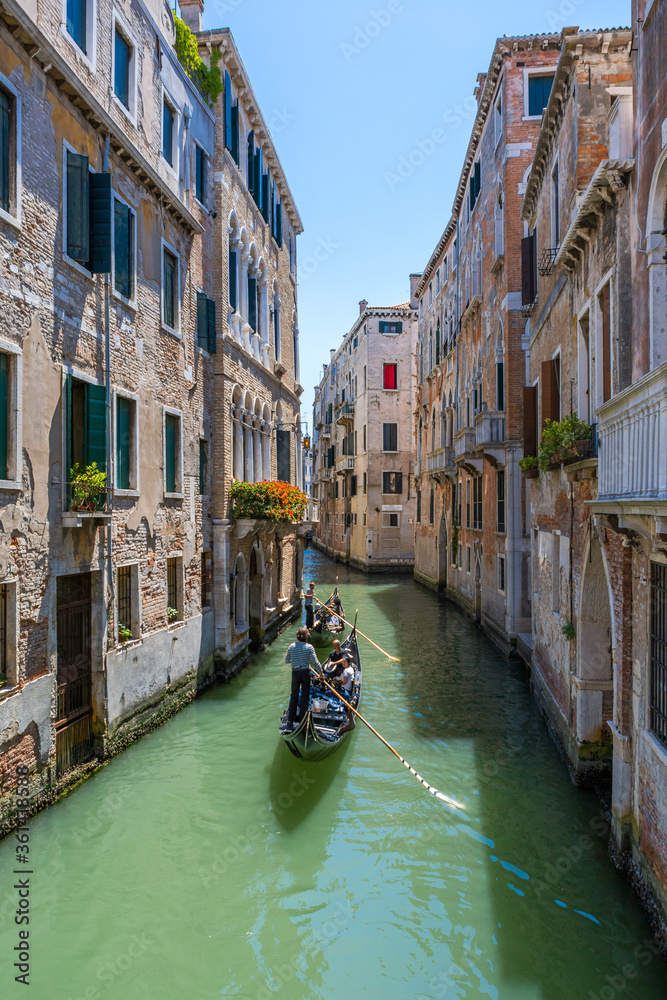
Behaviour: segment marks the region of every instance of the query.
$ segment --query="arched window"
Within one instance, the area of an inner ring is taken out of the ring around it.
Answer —
[[[649,341],[649,369],[652,370],[664,363],[667,356],[667,333],[665,319],[667,308],[667,148],[657,163],[652,182],[646,230],[647,252],[646,258],[649,274],[649,314],[650,318]]]
[[[274,284],[273,309],[274,337],[274,354],[275,360],[279,362],[281,359],[281,324],[280,307],[281,307],[279,291],[276,284]]]
[[[294,311],[292,319],[293,356],[294,358],[294,377],[296,382],[299,383],[300,379],[299,354],[299,337],[296,313]]]
[[[234,597],[233,601],[234,617],[234,622],[236,630],[244,630],[247,626],[247,576],[245,562],[243,555],[239,554],[236,561],[233,579],[234,581]]]

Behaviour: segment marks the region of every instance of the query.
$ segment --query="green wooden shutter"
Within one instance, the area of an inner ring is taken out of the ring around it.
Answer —
[[[199,489],[200,495],[203,495],[205,491],[205,442],[200,439],[199,456]]]
[[[165,325],[174,329],[175,327],[175,302],[176,280],[176,261],[173,255],[165,249],[164,252],[164,277],[163,300],[163,321]]]
[[[176,440],[177,418],[171,414],[165,414],[165,491],[168,493],[176,493]]]
[[[67,151],[67,160],[66,164],[67,176],[67,253],[70,258],[87,266],[90,258],[89,231],[89,161],[87,156],[74,153]]]
[[[239,112],[238,105],[234,105],[231,110],[232,127],[230,152],[235,162],[239,165]]]
[[[275,181],[272,180],[269,171],[268,179],[270,191],[270,206],[269,219],[271,235],[275,238],[276,233],[275,224],[276,189]]]
[[[229,299],[230,307],[235,313],[237,309],[237,256],[236,252],[230,250],[229,255]]]
[[[89,267],[92,273],[110,273],[111,269],[112,198],[111,173],[94,173],[89,176],[89,218],[90,222],[89,249],[90,254]]]
[[[290,432],[285,430],[279,430],[276,432],[277,474],[278,480],[284,482],[290,482],[291,470],[291,455]]]
[[[10,127],[11,104],[9,96],[0,88],[0,205],[5,211],[9,211],[10,205]]]
[[[207,323],[207,348],[210,353],[216,353],[216,305],[215,300],[207,299],[206,303]]]
[[[131,421],[130,416],[131,400],[117,395],[116,400],[116,487],[120,489],[130,489],[130,427]]]
[[[281,250],[283,246],[283,236],[282,213],[282,205],[279,201],[276,207],[276,240]]]
[[[206,294],[202,292],[197,292],[197,343],[199,347],[207,348],[207,307],[206,309],[207,298]]]
[[[67,8],[66,12],[67,26],[68,33],[84,53],[86,53],[87,19],[86,0],[67,0]]]
[[[269,223],[270,203],[270,171],[262,175],[262,205],[260,206],[261,212],[265,222]]]
[[[131,48],[116,26],[115,37],[114,66],[114,93],[126,108],[129,108],[129,86],[130,66]]]
[[[98,469],[102,471],[106,471],[106,446],[107,434],[106,421],[107,411],[105,386],[86,384],[85,430],[85,456],[86,466],[96,461]]]
[[[225,121],[225,145],[227,149],[231,151],[232,147],[232,98],[231,81],[229,73],[225,70],[224,85]]]
[[[263,154],[260,146],[255,152],[254,169],[254,195],[255,201],[261,212],[263,209]]]
[[[248,133],[247,146],[247,163],[248,187],[250,194],[254,196],[254,158],[255,154],[254,135],[254,131],[252,130]]]
[[[0,479],[8,480],[9,434],[9,355],[0,353]]]
[[[132,217],[130,209],[120,201],[114,200],[114,286],[117,291],[128,299],[132,298],[133,257],[132,234]]]
[[[162,144],[162,150],[163,158],[171,165],[173,165],[173,139],[174,113],[167,101],[163,101],[163,121]]]
[[[257,279],[249,276],[248,281],[248,321],[254,333],[257,331]]]

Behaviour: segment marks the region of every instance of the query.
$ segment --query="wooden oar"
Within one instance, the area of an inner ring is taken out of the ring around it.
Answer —
[[[393,656],[387,652],[371,639],[359,630],[356,629],[357,634],[361,636],[382,653],[389,659],[393,661],[400,662],[400,658]],[[341,615],[327,605],[316,597],[313,598],[323,607],[326,607],[329,611],[350,627],[353,628],[355,627]]]
[[[323,677],[314,667],[310,666],[312,672],[344,705],[356,715],[377,738],[383,743],[420,782],[432,795],[457,809],[464,810],[465,806],[445,795],[427,782],[367,720]]]

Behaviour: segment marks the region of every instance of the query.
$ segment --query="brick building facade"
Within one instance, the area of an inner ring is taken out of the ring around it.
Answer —
[[[558,60],[558,36],[544,35],[498,40],[487,72],[478,78],[478,108],[456,194],[453,214],[419,282],[419,386],[415,416],[417,463],[415,472],[422,503],[415,544],[415,576],[430,586],[441,588],[479,621],[502,647],[509,648],[530,626],[530,570],[524,487],[517,462],[522,458],[523,398],[526,359],[521,304],[521,201],[551,80]]]
[[[365,301],[360,302],[360,315],[336,352],[332,351],[321,384],[315,388],[313,490],[319,502],[319,520],[314,537],[315,544],[331,556],[368,572],[390,569],[412,570],[414,559],[414,522],[417,511],[417,498],[411,476],[414,458],[411,418],[415,390],[416,304],[415,300],[391,308],[369,307]]]

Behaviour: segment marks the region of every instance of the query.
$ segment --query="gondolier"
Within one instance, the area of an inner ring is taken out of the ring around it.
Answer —
[[[309,642],[309,630],[302,626],[297,632],[296,641],[289,646],[284,661],[292,665],[292,672],[291,695],[287,716],[287,727],[291,729],[297,720],[297,708],[300,699],[301,711],[299,715],[299,721],[307,711],[309,706],[310,690],[310,663],[320,672],[322,668],[314,649]]]
[[[306,626],[309,630],[313,628],[314,622],[314,597],[315,585],[313,581],[310,581],[308,589],[305,593],[305,596]]]

